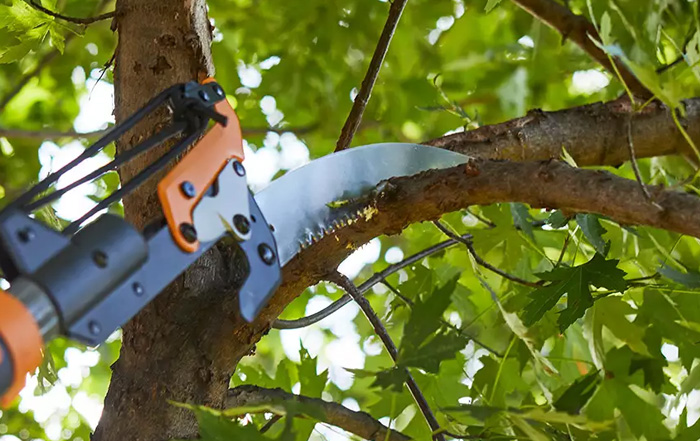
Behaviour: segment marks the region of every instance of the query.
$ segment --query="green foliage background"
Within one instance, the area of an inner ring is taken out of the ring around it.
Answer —
[[[443,221],[460,234],[471,233],[477,254],[503,271],[541,285],[536,288],[519,285],[478,266],[463,246],[456,245],[388,278],[388,282],[415,305],[411,307],[384,287],[367,295],[400,348],[399,364],[410,369],[447,431],[486,439],[581,440],[699,440],[700,424],[688,419],[700,411],[696,390],[700,385],[700,281],[698,240],[654,229],[625,227],[587,214],[572,219],[515,204],[500,204],[447,215]],[[578,90],[573,80],[575,72],[602,70],[587,55],[510,2],[494,0],[409,0],[354,145],[388,141],[416,142],[524,115],[529,109],[555,110],[618,97],[626,91],[613,77],[607,87],[589,93]],[[330,153],[352,103],[350,91],[359,86],[387,14],[388,3],[376,0],[309,0],[301,2],[234,0],[209,0],[210,14],[216,26],[213,50],[218,80],[228,92],[244,128],[269,126],[260,101],[270,95],[284,116],[279,127],[296,130],[314,158]],[[0,0],[0,101],[22,78],[41,66],[16,96],[0,110],[0,129],[70,130],[79,111],[79,99],[89,93],[84,81],[72,81],[77,67],[93,79],[112,57],[117,40],[106,21],[83,27],[49,17],[19,0]],[[700,48],[697,3],[683,0],[569,0],[572,11],[594,18],[606,50],[625,59],[649,89],[670,106],[679,106],[681,99],[698,95]],[[303,349],[298,364],[286,358],[281,346],[280,331],[273,331],[258,344],[256,355],[246,359],[231,381],[292,390],[298,382],[301,393],[340,402],[351,398],[374,417],[392,420],[397,429],[418,439],[430,439],[428,430],[385,351],[366,351],[364,367],[354,370],[355,380],[347,391],[327,380],[316,360]],[[0,136],[0,204],[7,201],[38,178],[40,140]],[[278,424],[263,436],[206,409],[195,408],[205,440],[224,435],[246,439],[321,439],[310,419]],[[380,258],[361,272],[358,282],[387,266],[384,251],[398,245],[407,256],[446,239],[432,224],[414,225],[398,237],[382,237]],[[109,380],[109,365],[118,357],[119,339],[99,347],[100,362],[88,370],[81,385],[66,387],[69,397],[84,392],[103,399]],[[0,432],[26,439],[57,439],[20,404],[2,412]],[[640,160],[645,181],[673,185],[694,172],[679,157]],[[114,4],[93,0],[43,0],[43,6],[75,17],[113,9]],[[57,414],[61,439],[89,439],[90,426],[73,406]],[[53,361],[42,368],[42,381],[47,388],[65,363],[64,352],[74,344],[59,339],[48,347]],[[340,292],[321,284],[308,291],[285,310],[283,318],[300,318],[314,295],[336,298]],[[353,320],[362,349],[377,344],[377,337],[360,313]],[[258,70],[263,78],[259,87],[242,88],[238,72],[244,65]],[[103,180],[97,198],[117,185],[113,177]],[[629,164],[610,171],[634,180]],[[263,134],[246,139],[254,148],[263,146]],[[327,327],[321,328],[326,344],[337,338]],[[259,428],[267,418],[258,414],[251,419]],[[291,412],[315,416],[309,409],[287,409]],[[686,52],[680,63],[658,72]],[[53,140],[60,146],[73,139],[66,137]],[[109,68],[101,81],[112,82]]]

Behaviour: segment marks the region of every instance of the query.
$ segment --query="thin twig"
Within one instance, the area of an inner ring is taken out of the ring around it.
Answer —
[[[328,275],[325,279],[343,289],[349,294],[358,305],[372,325],[375,332],[381,340],[395,364],[398,357],[398,350],[386,329],[366,298],[362,295],[352,281],[336,270]],[[425,398],[411,374],[404,368],[406,372],[406,384],[418,406],[423,414],[432,432],[437,434],[433,435],[433,439],[441,441],[445,441],[444,436],[440,433],[435,433],[441,430],[440,426],[436,419]]]
[[[342,129],[336,147],[335,152],[340,151],[349,147],[353,137],[359,126],[366,106],[370,98],[373,87],[377,79],[380,70],[407,0],[394,0],[391,5],[386,23],[383,29],[358,95],[355,97],[352,108]]]
[[[272,426],[282,418],[282,415],[273,415],[271,419],[266,422],[265,425],[258,431],[262,434],[266,433]]]
[[[399,262],[391,265],[383,270],[374,274],[359,286],[358,290],[363,294],[392,274],[400,270],[433,254],[455,245],[459,241],[450,239],[443,242],[436,244],[410,256]],[[284,320],[278,319],[273,323],[272,327],[276,329],[297,329],[307,327],[320,321],[331,315],[345,305],[349,303],[352,299],[347,293],[324,309],[308,316],[294,320]]]
[[[57,18],[69,22],[82,25],[88,25],[100,21],[110,19],[115,17],[115,11],[100,14],[96,16],[82,18],[80,17],[72,17],[61,14],[50,10],[44,7],[40,4],[33,0],[29,0],[29,4],[35,9],[44,13],[52,17]]]
[[[465,209],[467,213],[486,225],[490,228],[495,228],[497,225],[493,222],[480,215],[475,213],[468,209]]]
[[[531,287],[541,287],[541,282],[531,282],[510,274],[490,264],[481,258],[476,252],[473,245],[471,235],[464,237],[457,235],[439,221],[433,221],[434,225],[442,232],[449,237],[465,245],[476,262],[479,265],[499,275],[504,278],[523,285]]]
[[[663,211],[663,209],[653,198],[643,180],[639,169],[634,146],[632,131],[632,117],[630,113],[627,118],[626,124],[627,128],[627,144],[629,152],[630,160],[636,179],[639,184],[641,190],[647,200],[658,210]]]
[[[567,231],[560,255],[555,266],[556,267],[560,266],[562,262],[565,255],[565,253],[569,244],[571,236],[571,234]]]
[[[467,337],[475,343],[488,351],[492,354],[500,358],[504,355],[490,347],[472,336],[461,328],[450,323],[442,318],[440,318],[440,322],[445,326],[455,331],[461,336]],[[411,308],[415,305],[412,300],[405,296],[396,288],[387,281],[383,279],[382,284],[385,286],[408,306]]]

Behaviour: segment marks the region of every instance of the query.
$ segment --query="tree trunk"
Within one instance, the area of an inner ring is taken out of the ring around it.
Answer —
[[[232,260],[225,250],[214,249],[202,258],[123,329],[123,345],[120,358],[115,365],[102,419],[94,436],[94,440],[163,440],[197,435],[196,423],[190,413],[170,404],[167,400],[195,402],[219,407],[224,403],[232,364],[231,355],[213,343],[230,334],[235,303],[233,296],[225,301],[221,297],[224,285],[235,279],[235,272],[225,265]],[[213,74],[210,53],[211,32],[204,0],[117,0],[116,5],[116,23],[119,37],[115,65],[115,111],[117,121],[121,121],[157,93],[175,83],[201,79]],[[155,189],[157,179],[153,179],[124,201],[126,217],[140,228],[161,216]],[[164,111],[150,118],[124,137],[117,146],[117,152],[123,151],[153,133],[167,119]],[[126,181],[164,150],[160,150],[120,170],[122,180]]]

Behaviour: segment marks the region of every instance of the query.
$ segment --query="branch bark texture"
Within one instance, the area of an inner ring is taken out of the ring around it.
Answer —
[[[635,95],[644,98],[653,96],[628,68],[616,57],[612,57],[613,63],[606,53],[597,46],[590,38],[600,41],[600,37],[593,24],[584,17],[575,14],[565,6],[560,4],[553,0],[512,0],[520,7],[561,34],[563,38],[571,40],[613,75],[617,77],[617,71],[629,90]]]
[[[229,391],[226,403],[227,408],[247,406],[273,405],[282,402],[296,401],[304,405],[316,408],[323,416],[322,422],[335,426],[368,440],[406,441],[411,439],[395,430],[390,430],[370,415],[364,412],[353,411],[340,404],[319,399],[288,393],[281,389],[269,389],[251,385],[242,385]]]
[[[517,161],[542,160],[561,157],[562,147],[566,149],[580,166],[605,165],[618,166],[629,159],[628,138],[628,120],[630,133],[634,143],[637,158],[656,156],[678,153],[694,158],[695,155],[674,123],[670,109],[658,102],[652,103],[641,112],[634,112],[628,100],[624,98],[606,103],[598,103],[554,112],[532,111],[525,116],[500,124],[485,126],[471,131],[458,133],[427,141],[426,144],[444,148],[479,158],[516,160]],[[683,101],[688,114],[682,124],[696,143],[700,140],[700,97]]]

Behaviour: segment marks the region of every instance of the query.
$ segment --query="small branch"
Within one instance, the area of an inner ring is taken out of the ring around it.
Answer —
[[[106,129],[83,133],[72,130],[63,131],[53,130],[30,130],[7,128],[0,127],[0,137],[31,139],[43,139],[70,138],[89,138],[100,137],[106,134],[110,129]]]
[[[326,280],[337,285],[348,293],[358,305],[372,325],[375,332],[381,340],[395,364],[398,357],[398,350],[393,342],[386,329],[366,298],[362,295],[352,281],[342,274],[335,270],[326,277]],[[439,424],[436,419],[425,398],[411,374],[404,367],[407,377],[406,384],[429,426],[434,435],[433,439],[439,441],[445,441],[444,436],[440,433],[441,429]]]
[[[407,441],[411,438],[396,431],[389,429],[367,413],[354,411],[334,402],[329,402],[318,398],[314,398],[288,393],[280,389],[268,389],[252,385],[242,385],[228,391],[226,403],[226,408],[233,408],[247,406],[255,407],[268,405],[272,407],[285,402],[296,402],[308,407],[314,407],[323,417],[322,422],[342,429],[368,440]],[[276,421],[274,416],[269,422]]]
[[[87,17],[83,18],[66,16],[56,12],[50,10],[44,7],[40,4],[34,0],[29,0],[29,4],[35,9],[44,13],[52,17],[60,19],[69,22],[81,25],[88,25],[100,21],[110,19],[115,17],[115,11],[105,13],[92,17]]]
[[[442,232],[449,237],[465,245],[476,262],[476,263],[508,280],[527,286],[536,288],[541,286],[541,282],[531,282],[510,274],[492,265],[487,262],[477,254],[474,248],[471,235],[464,237],[457,235],[439,221],[434,221],[433,224]]]
[[[427,248],[411,256],[376,273],[358,287],[359,292],[363,294],[392,274],[414,263],[422,260],[429,255],[439,252],[458,243],[459,242],[453,239],[448,240]],[[274,322],[272,327],[276,329],[297,329],[307,327],[320,321],[329,316],[352,300],[349,294],[345,294],[340,298],[322,310],[308,316],[294,320],[283,320],[279,319]]]
[[[662,210],[662,207],[654,201],[648,189],[643,180],[639,169],[634,146],[632,128],[632,120],[630,115],[627,121],[627,142],[631,164],[637,181],[639,183],[640,189],[648,201],[658,210]]]
[[[593,24],[584,17],[576,15],[569,9],[553,0],[511,0],[516,4],[561,34],[564,39],[570,39],[613,75],[617,77],[616,70],[626,85],[636,96],[647,98],[653,96],[636,77],[617,57],[613,57],[614,67],[609,56],[594,43],[591,39],[599,41],[600,37]]]
[[[376,47],[367,72],[361,86],[359,93],[355,98],[349,115],[343,127],[335,149],[336,153],[349,147],[353,137],[359,126],[366,106],[370,98],[373,87],[376,81],[396,28],[399,21],[407,0],[393,0],[389,12],[388,17]]]

